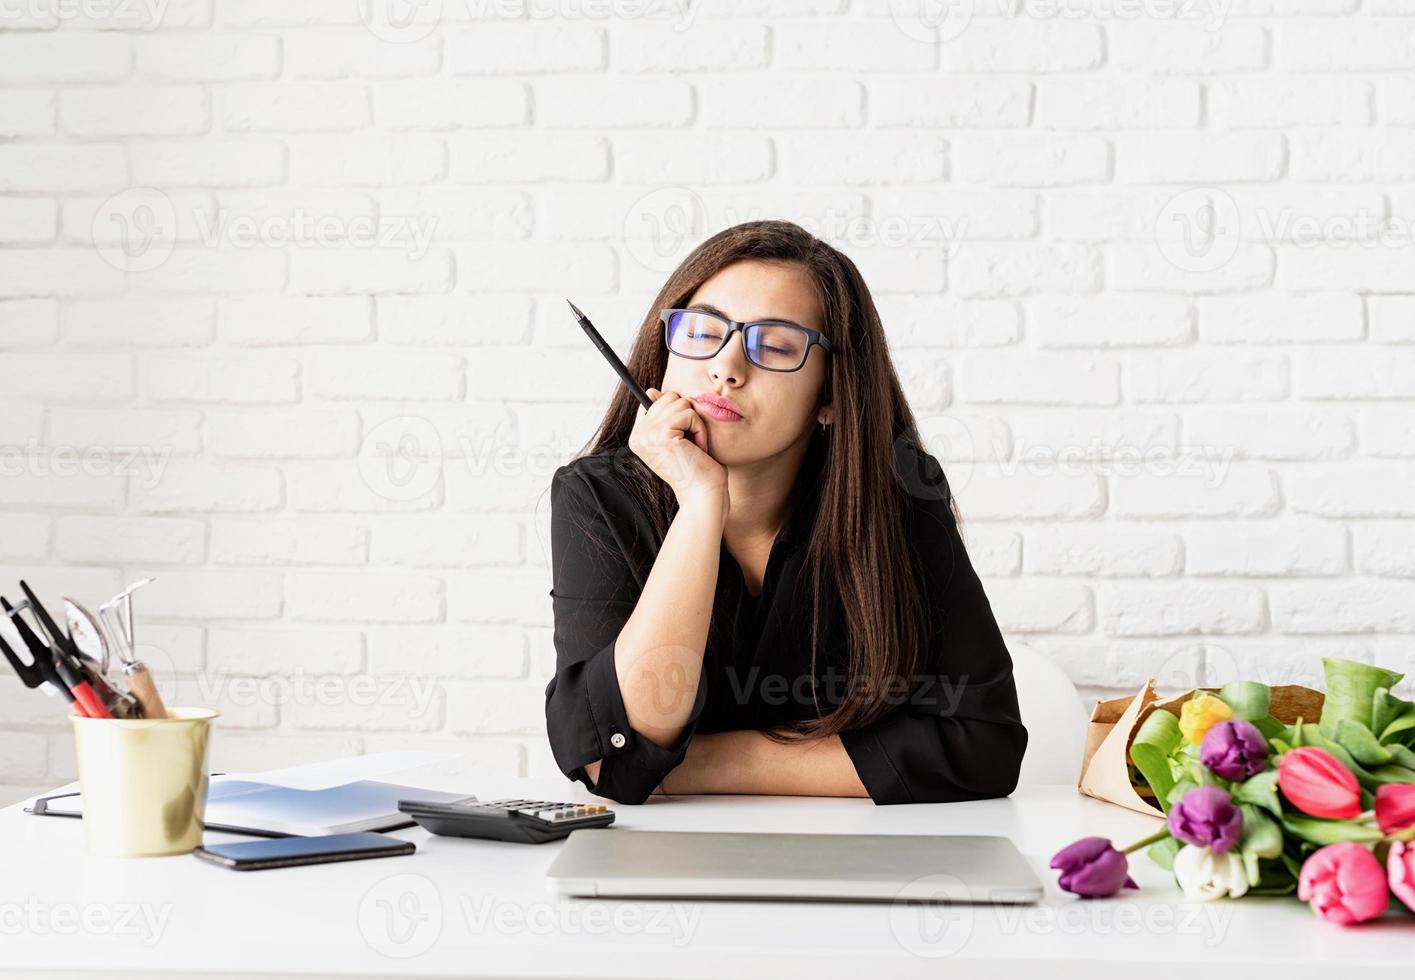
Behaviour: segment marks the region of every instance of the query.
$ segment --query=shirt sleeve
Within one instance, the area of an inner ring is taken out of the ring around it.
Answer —
[[[640,566],[632,552],[633,533],[609,520],[588,482],[567,465],[555,471],[551,486],[552,591],[556,672],[545,690],[547,733],[555,760],[567,777],[578,780],[594,793],[627,804],[643,803],[684,757],[706,697],[707,679],[700,675],[696,701],[684,732],[673,748],[662,747],[630,728],[617,677],[614,656],[614,641],[634,610],[642,590]],[[584,766],[599,759],[598,781],[593,784]]]
[[[910,679],[908,700],[873,725],[841,734],[842,742],[871,798],[878,804],[960,801],[1008,796],[1016,787],[1029,735],[1020,717],[1011,659],[983,588],[969,559],[949,505],[950,491],[936,458],[920,452],[920,472],[931,473],[931,480],[906,480],[912,541],[923,576],[925,602],[930,611],[930,633],[923,676]]]

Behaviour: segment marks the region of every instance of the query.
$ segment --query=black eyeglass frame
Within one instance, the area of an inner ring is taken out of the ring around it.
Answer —
[[[734,321],[722,315],[701,309],[673,308],[660,311],[660,319],[663,325],[665,346],[670,354],[690,359],[701,360],[714,358],[730,342],[735,331],[743,331],[744,349],[750,362],[761,369],[778,373],[791,373],[801,370],[807,362],[812,347],[818,346],[828,353],[833,349],[830,341],[820,332],[789,321],[781,320],[764,320],[744,322]],[[772,368],[761,364],[752,358],[750,347],[745,342],[745,331],[752,326],[779,326],[791,328],[804,334],[806,338],[806,346],[799,364],[793,368]],[[670,320],[673,314],[686,313],[710,317],[727,326],[720,347],[710,354],[694,355],[682,354],[671,347]]]

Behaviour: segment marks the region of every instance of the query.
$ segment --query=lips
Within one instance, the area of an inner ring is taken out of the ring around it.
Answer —
[[[708,418],[724,422],[737,422],[742,420],[744,416],[733,408],[729,400],[709,395],[700,395],[691,399],[695,409]]]

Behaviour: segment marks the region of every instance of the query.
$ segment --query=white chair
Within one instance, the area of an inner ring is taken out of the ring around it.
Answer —
[[[1022,721],[1028,730],[1028,742],[1019,777],[1019,787],[1040,784],[1075,784],[1079,778],[1089,714],[1075,686],[1058,665],[1045,656],[1021,644],[1009,646]]]

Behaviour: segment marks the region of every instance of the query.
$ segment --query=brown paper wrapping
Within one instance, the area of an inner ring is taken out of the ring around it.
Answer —
[[[1160,700],[1153,690],[1154,677],[1149,677],[1137,695],[1096,702],[1089,722],[1078,788],[1082,794],[1153,816],[1164,817],[1164,812],[1152,799],[1138,792],[1129,775],[1130,747],[1135,735],[1152,710],[1168,710],[1178,718],[1182,705],[1200,689],[1217,694],[1218,688],[1201,688]],[[1319,722],[1324,698],[1321,692],[1298,685],[1280,685],[1271,687],[1270,714],[1284,724],[1292,724],[1300,717],[1305,722]]]

